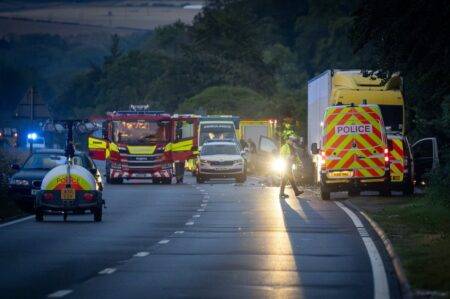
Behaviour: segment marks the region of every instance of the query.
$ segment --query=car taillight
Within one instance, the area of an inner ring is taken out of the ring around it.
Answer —
[[[388,163],[390,159],[389,158],[389,150],[390,149],[386,148],[384,150],[384,159],[386,163]]]
[[[94,199],[94,195],[91,193],[85,193],[83,196],[83,198],[85,201],[90,202]]]
[[[53,193],[44,193],[43,196],[44,200],[53,200],[54,198],[54,197]]]

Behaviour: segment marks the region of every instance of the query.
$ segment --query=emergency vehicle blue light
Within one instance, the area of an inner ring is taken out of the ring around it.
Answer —
[[[36,133],[29,133],[27,136],[28,139],[32,140],[36,140],[38,136]]]

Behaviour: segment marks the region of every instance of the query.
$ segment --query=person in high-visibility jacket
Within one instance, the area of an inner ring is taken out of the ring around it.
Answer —
[[[292,170],[294,164],[298,158],[295,146],[296,138],[297,137],[290,135],[285,143],[281,148],[280,153],[281,158],[283,159],[285,164],[285,168],[282,173],[280,191],[280,198],[285,198],[290,197],[284,193],[287,181],[289,181],[293,189],[296,197],[303,193],[303,191],[299,190],[296,184]]]

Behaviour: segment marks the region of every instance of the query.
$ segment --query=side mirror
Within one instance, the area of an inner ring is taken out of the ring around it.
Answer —
[[[13,164],[10,166],[12,170],[16,170],[16,171],[20,170],[20,166],[17,164]]]
[[[312,154],[317,155],[315,154],[319,154],[319,149],[317,143],[312,143],[311,146],[311,150]]]

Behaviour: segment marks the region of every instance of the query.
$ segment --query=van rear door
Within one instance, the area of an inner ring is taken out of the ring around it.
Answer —
[[[384,151],[387,147],[384,126],[378,106],[371,105],[354,107],[350,106],[338,106],[329,108],[326,113],[324,124],[323,144],[325,163],[325,168],[329,173],[329,177],[345,178],[350,177],[365,179],[364,178],[384,177],[385,173]]]

